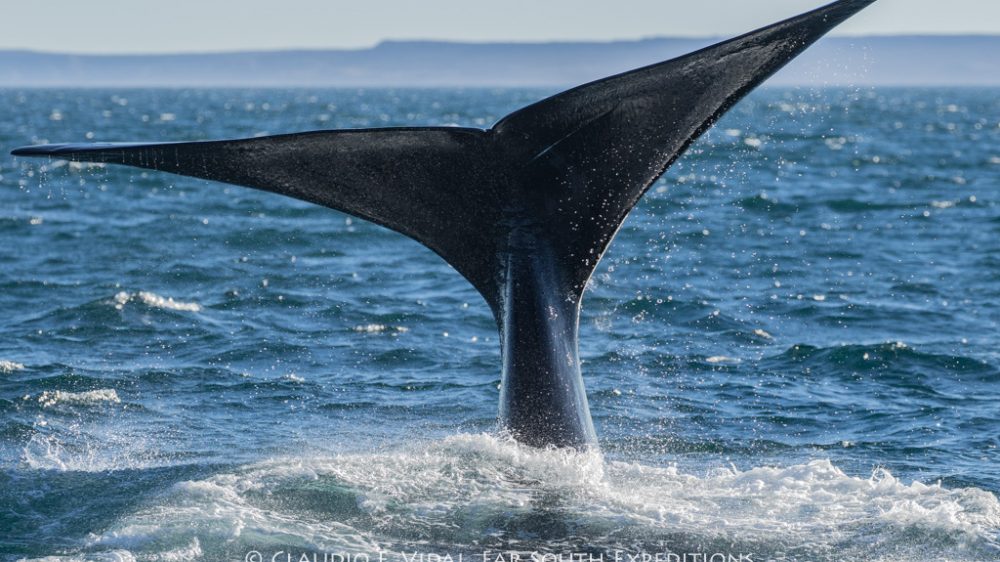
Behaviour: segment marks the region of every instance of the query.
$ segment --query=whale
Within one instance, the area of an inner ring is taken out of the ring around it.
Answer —
[[[487,129],[456,127],[407,127],[325,130],[235,140],[34,145],[16,149],[11,154],[126,165],[254,188],[292,197],[354,215],[415,239],[442,257],[481,294],[493,314],[500,336],[501,354],[498,426],[503,433],[530,447],[587,450],[598,446],[580,364],[578,333],[581,306],[589,279],[626,217],[648,189],[726,111],[826,33],[876,0],[842,0],[683,56],[580,85],[512,112]]]

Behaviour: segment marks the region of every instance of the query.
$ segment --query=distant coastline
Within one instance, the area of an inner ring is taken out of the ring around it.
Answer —
[[[425,41],[387,41],[367,49],[339,50],[300,50],[164,55],[86,55],[0,50],[0,88],[23,87],[266,87],[563,87],[671,58],[714,43],[719,38],[652,38],[632,41],[543,43],[468,43]],[[955,86],[998,86],[1000,77],[1000,35],[878,36],[826,38],[771,80],[770,85]]]

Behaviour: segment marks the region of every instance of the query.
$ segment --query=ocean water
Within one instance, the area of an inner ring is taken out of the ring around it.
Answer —
[[[738,105],[654,186],[626,222],[592,280],[584,300],[580,354],[602,451],[589,454],[529,450],[495,435],[499,374],[498,338],[486,305],[468,284],[436,255],[402,236],[334,211],[252,190],[159,173],[5,156],[14,146],[47,141],[181,140],[238,137],[325,128],[454,124],[486,127],[508,112],[550,93],[536,90],[0,90],[0,560],[287,560],[438,562],[446,555],[469,562],[514,562],[514,552],[560,562],[585,554],[609,562],[753,560],[1000,560],[1000,92],[995,89],[764,89]]]

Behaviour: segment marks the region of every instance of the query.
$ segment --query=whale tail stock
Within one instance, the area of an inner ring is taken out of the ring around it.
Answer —
[[[580,300],[588,279],[626,216],[653,182],[730,107],[835,26],[876,0],[841,0],[799,16],[677,58],[579,86],[515,111],[486,130],[454,127],[333,130],[236,140],[164,143],[41,145],[14,150],[19,156],[53,156],[71,160],[122,164],[225,182],[278,193],[347,212],[405,234],[434,250],[475,286],[489,304],[500,327],[505,357],[500,421],[520,439],[534,445],[587,445],[595,440],[579,368],[576,337]]]

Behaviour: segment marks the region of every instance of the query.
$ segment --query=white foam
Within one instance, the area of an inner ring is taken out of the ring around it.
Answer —
[[[152,292],[142,291],[131,293],[125,291],[121,291],[114,296],[112,301],[116,309],[121,310],[130,302],[138,301],[150,307],[168,310],[198,312],[203,309],[200,304],[193,302],[187,302],[177,301],[170,297],[163,297]]]
[[[369,324],[356,326],[352,329],[357,332],[368,333],[377,333],[390,332],[403,333],[408,331],[408,328],[401,326],[391,326],[383,324],[373,323]]]
[[[270,545],[308,545],[312,550],[366,552],[419,550],[427,546],[418,537],[433,534],[436,544],[473,545],[485,535],[496,537],[498,520],[515,530],[504,538],[518,544],[517,531],[542,532],[547,524],[569,529],[597,549],[695,545],[722,542],[735,551],[757,553],[755,559],[874,560],[942,559],[981,560],[984,552],[996,552],[1000,505],[995,495],[975,488],[947,489],[938,484],[903,483],[882,469],[867,477],[849,476],[825,459],[786,467],[761,467],[743,471],[731,468],[698,473],[628,462],[604,462],[599,454],[530,449],[507,440],[481,435],[461,435],[403,450],[344,454],[322,459],[307,456],[276,459],[204,479],[178,483],[163,497],[94,539],[95,547],[125,549],[147,558],[165,545],[213,544],[246,545],[261,551]],[[557,550],[558,538],[536,541]]]
[[[827,460],[817,460],[806,464],[780,468],[761,467],[746,471],[722,470],[704,477],[683,474],[673,468],[637,470],[635,465],[615,464],[610,472],[627,484],[628,495],[620,488],[608,491],[630,507],[636,515],[644,515],[653,526],[667,524],[679,529],[695,530],[707,526],[732,537],[766,536],[783,538],[790,544],[805,544],[818,540],[849,544],[853,533],[874,533],[884,540],[903,539],[916,528],[986,538],[991,531],[1000,528],[1000,504],[991,493],[975,489],[947,490],[938,484],[928,485],[918,482],[904,484],[884,470],[876,470],[870,478],[849,477]]]
[[[707,358],[706,357],[706,362],[714,364],[719,364],[723,363],[736,364],[741,362],[740,359],[732,357],[726,356],[712,356]]]
[[[17,562],[135,562],[138,560],[130,552],[122,550],[113,550],[111,551],[89,553],[85,556],[77,555],[53,556],[47,556],[40,558],[20,558]]]
[[[102,169],[107,167],[107,163],[95,162],[79,162],[71,161],[67,163],[70,169],[70,170],[77,171],[95,169]]]
[[[107,167],[106,163],[90,162],[77,162],[60,159],[57,159],[40,166],[39,171],[44,173],[67,167],[72,171],[77,172],[82,170],[99,169]]]
[[[957,201],[945,200],[941,201],[932,201],[930,206],[940,209],[945,209],[953,207],[957,204]]]
[[[25,367],[23,364],[7,360],[0,360],[0,373],[7,374],[11,373],[15,371],[23,370]]]
[[[52,407],[60,404],[81,405],[94,405],[102,403],[120,403],[121,401],[115,389],[99,389],[95,390],[80,392],[70,392],[58,390],[54,391],[45,391],[40,394],[37,399],[40,404],[44,407]]]
[[[67,472],[100,472],[131,469],[132,470],[174,464],[173,460],[163,454],[155,442],[151,442],[146,436],[119,432],[102,424],[97,425],[86,422],[78,422],[67,425],[52,423],[40,416],[35,423],[37,431],[21,450],[21,459],[24,464],[33,469]]]

